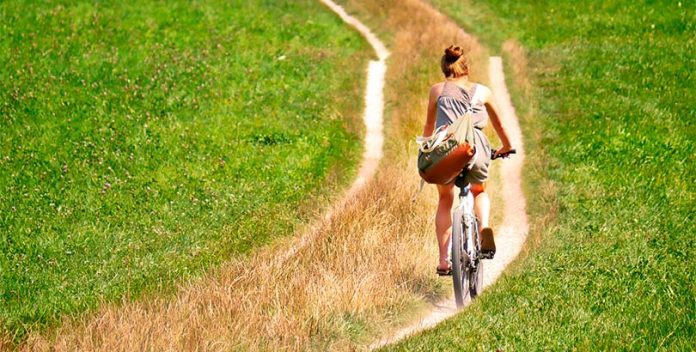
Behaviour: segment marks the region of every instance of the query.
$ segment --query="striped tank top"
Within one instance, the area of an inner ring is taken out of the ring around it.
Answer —
[[[445,125],[450,125],[459,117],[468,112],[472,113],[472,123],[474,127],[480,130],[487,125],[489,117],[484,105],[480,98],[476,96],[478,84],[474,84],[469,91],[464,88],[456,84],[446,81],[442,92],[438,98],[437,103],[436,128]]]

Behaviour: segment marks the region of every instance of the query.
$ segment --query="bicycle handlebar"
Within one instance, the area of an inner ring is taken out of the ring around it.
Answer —
[[[454,184],[461,189],[460,197],[468,191],[468,183],[464,177],[467,170],[463,170],[456,179]],[[506,153],[500,154],[496,156],[497,150],[493,149],[491,151],[491,161],[500,158],[508,158],[512,154],[516,154],[516,149],[512,149]]]
[[[506,153],[496,155],[497,150],[492,149],[491,152],[491,160],[494,160],[498,158],[507,158],[512,154],[516,154],[516,149],[512,149]]]

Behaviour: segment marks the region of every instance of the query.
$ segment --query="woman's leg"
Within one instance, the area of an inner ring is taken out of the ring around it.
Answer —
[[[451,234],[450,230],[451,226],[451,210],[454,198],[454,191],[453,193],[454,184],[447,185],[437,185],[439,196],[439,202],[435,220],[436,236],[438,241],[439,255],[439,260],[438,269],[444,269],[449,268],[448,257],[449,242]]]
[[[471,183],[471,190],[475,200],[475,213],[479,219],[481,228],[489,228],[490,201],[488,195],[485,191],[485,183]]]
[[[494,256],[496,249],[493,232],[489,226],[490,204],[490,200],[487,193],[485,191],[485,183],[481,183],[479,184],[471,184],[471,190],[475,198],[475,211],[480,223],[480,229],[481,249],[483,258],[490,259]]]

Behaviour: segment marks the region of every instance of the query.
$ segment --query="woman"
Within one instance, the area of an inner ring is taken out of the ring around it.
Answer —
[[[497,154],[502,154],[511,150],[509,139],[500,121],[497,108],[490,89],[483,85],[469,81],[468,76],[469,69],[467,60],[461,48],[452,46],[446,49],[441,61],[441,68],[446,80],[432,86],[430,90],[426,122],[424,127],[423,136],[430,136],[437,127],[451,124],[460,116],[469,111],[473,114],[472,123],[474,127],[476,156],[472,168],[466,176],[475,200],[475,211],[480,221],[481,229],[481,248],[484,258],[492,258],[495,253],[495,244],[492,230],[489,226],[490,200],[485,190],[485,183],[488,178],[488,168],[490,163],[491,149],[489,142],[482,130],[487,124],[489,118],[502,144],[502,148],[498,149]],[[436,273],[447,276],[451,271],[451,266],[448,260],[448,249],[450,238],[451,217],[450,213],[454,198],[454,183],[444,185],[437,185],[439,196],[439,203],[436,216],[436,233],[439,249],[439,262]]]

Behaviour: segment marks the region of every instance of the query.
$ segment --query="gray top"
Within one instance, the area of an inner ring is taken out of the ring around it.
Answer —
[[[475,128],[482,129],[487,125],[488,119],[488,114],[482,101],[477,100],[472,103],[472,99],[475,95],[478,84],[474,84],[469,92],[455,83],[451,83],[446,81],[442,92],[438,98],[437,103],[436,128],[445,125],[450,125],[460,116],[464,115],[468,111],[472,113],[472,123]]]

